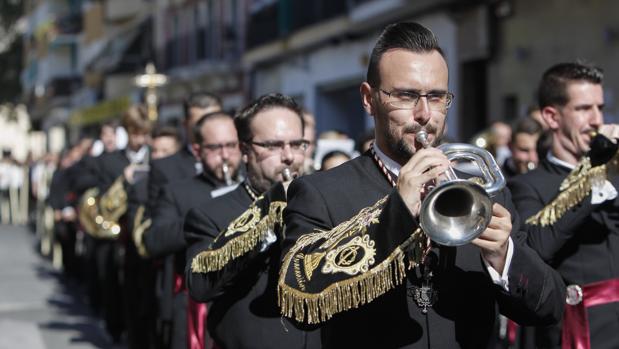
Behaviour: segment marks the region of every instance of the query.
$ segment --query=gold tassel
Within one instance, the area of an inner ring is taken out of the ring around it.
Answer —
[[[401,249],[397,248],[388,258],[364,274],[330,285],[326,290],[317,294],[311,294],[299,291],[281,283],[278,288],[278,299],[282,315],[290,318],[294,317],[296,321],[301,322],[305,321],[307,309],[307,324],[314,324],[323,322],[331,318],[334,314],[358,307],[371,301],[402,283],[405,276],[405,268],[404,259],[405,255]]]
[[[570,209],[577,205],[588,196],[591,191],[594,181],[606,179],[606,165],[591,167],[590,159],[586,156],[563,181],[559,189],[559,193],[557,197],[536,214],[528,218],[525,223],[533,225],[548,226],[555,223]]]
[[[192,273],[207,273],[222,270],[227,264],[253,250],[266,236],[270,230],[274,232],[276,224],[281,224],[282,220],[283,211],[286,205],[286,202],[273,202],[269,207],[269,212],[257,223],[255,227],[231,239],[218,249],[202,251],[193,258],[191,266]],[[216,240],[225,235],[227,230],[220,234]]]
[[[367,215],[359,215],[351,220],[343,223],[331,231],[309,234],[300,238],[294,248],[285,257],[278,284],[278,304],[282,315],[300,322],[315,324],[329,320],[334,314],[356,308],[369,303],[402,283],[405,278],[406,268],[405,261],[407,248],[412,251],[409,262],[409,268],[416,266],[423,259],[427,249],[428,240],[421,228],[416,229],[406,241],[395,249],[387,258],[363,274],[339,281],[332,284],[319,293],[307,293],[294,288],[285,283],[286,271],[297,251],[304,247],[320,240],[319,235],[336,232],[341,234],[342,226],[352,226],[357,221],[373,222],[377,215],[375,210],[363,211]],[[376,203],[372,209],[385,202],[385,198]],[[340,236],[329,234],[330,240],[334,238],[338,239]],[[362,228],[359,232],[366,232]],[[382,211],[381,207],[378,212]]]

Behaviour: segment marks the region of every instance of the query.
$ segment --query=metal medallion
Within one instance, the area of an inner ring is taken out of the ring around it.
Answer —
[[[582,302],[583,297],[583,293],[582,288],[578,285],[568,285],[566,291],[566,303],[569,305],[576,305]]]

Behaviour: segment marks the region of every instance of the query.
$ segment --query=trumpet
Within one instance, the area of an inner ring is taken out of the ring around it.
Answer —
[[[222,166],[222,170],[224,179],[226,186],[229,186],[233,184],[232,176],[230,168],[227,162],[224,161],[221,166]]]
[[[476,164],[483,176],[483,183],[459,178],[451,166],[445,173],[446,179],[439,181],[436,186],[428,193],[422,202],[419,219],[421,228],[432,241],[445,246],[458,246],[466,244],[478,237],[487,227],[492,216],[492,202],[491,197],[505,187],[505,179],[495,159],[488,151],[472,145],[459,143],[443,144],[438,147],[447,157],[450,162],[459,159],[471,161]],[[427,137],[427,132],[421,131],[416,134],[416,140],[426,148],[430,146]]]
[[[288,169],[287,167],[282,170],[282,177],[284,182],[289,182],[294,179],[291,172],[289,168]]]

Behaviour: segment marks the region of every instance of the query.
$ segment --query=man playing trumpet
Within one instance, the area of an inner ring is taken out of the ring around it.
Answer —
[[[419,211],[427,186],[448,169],[449,161],[441,151],[432,147],[424,148],[415,137],[423,128],[428,134],[429,145],[437,146],[444,132],[447,110],[454,98],[448,89],[447,63],[433,33],[417,23],[397,23],[387,27],[380,36],[371,54],[366,81],[360,87],[364,109],[374,117],[376,129],[374,146],[363,155],[331,170],[296,179],[290,186],[285,214],[286,236],[284,243],[284,256],[278,287],[282,314],[302,324],[320,326],[323,348],[485,348],[491,345],[497,309],[521,323],[550,324],[557,321],[561,312],[562,283],[557,274],[523,243],[508,190],[499,191],[493,199],[492,217],[486,230],[470,244],[456,247],[437,246],[430,243],[418,223]]]
[[[568,285],[565,314],[562,323],[562,331],[560,326],[538,329],[536,347],[591,348],[619,348],[619,322],[617,316],[619,296],[619,266],[616,259],[619,254],[619,200],[616,195],[619,182],[617,175],[616,155],[610,162],[599,161],[597,142],[600,138],[594,139],[594,133],[606,136],[606,142],[611,146],[619,136],[619,125],[604,123],[602,111],[604,106],[603,73],[596,67],[579,63],[562,63],[549,68],[542,77],[538,91],[538,100],[542,116],[552,134],[552,144],[546,158],[541,161],[538,169],[512,179],[509,184],[513,194],[513,199],[521,218],[527,222],[528,242],[548,264],[558,271]],[[542,212],[556,210],[552,218],[538,218]],[[607,169],[597,174],[595,168],[605,164]],[[584,187],[589,189],[582,193]]]
[[[227,191],[235,189],[229,185],[237,184],[241,163],[241,154],[235,126],[231,116],[221,111],[205,114],[194,124],[192,132],[192,150],[202,166],[202,173],[189,178],[178,178],[164,185],[151,214],[152,224],[143,235],[143,249],[150,258],[166,258],[161,276],[163,289],[171,292],[163,292],[162,298],[161,315],[172,315],[170,348],[187,348],[188,332],[192,325],[187,323],[187,311],[188,299],[186,291],[181,282],[184,274],[185,256],[187,245],[184,238],[182,228],[185,215],[192,208],[202,206],[216,196],[218,191]],[[163,314],[170,311],[172,314]]]
[[[281,248],[282,230],[281,214],[285,206],[285,188],[290,180],[302,173],[308,141],[303,138],[304,123],[301,110],[292,98],[278,94],[269,94],[261,97],[239,112],[235,118],[243,159],[247,169],[247,178],[237,189],[198,208],[190,210],[185,219],[185,234],[189,244],[186,274],[187,286],[192,298],[200,302],[210,302],[207,322],[209,333],[219,348],[308,348],[309,344],[304,333],[291,326],[286,329],[282,322],[277,308],[276,283]]]

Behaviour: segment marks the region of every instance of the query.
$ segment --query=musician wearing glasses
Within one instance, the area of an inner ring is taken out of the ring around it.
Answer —
[[[185,234],[189,244],[186,271],[186,281],[191,297],[198,302],[209,302],[207,327],[217,346],[223,348],[309,348],[306,335],[292,326],[283,324],[277,308],[276,284],[280,254],[282,227],[281,217],[285,204],[285,187],[292,178],[301,176],[308,142],[303,137],[304,124],[301,109],[292,98],[279,94],[269,94],[259,98],[239,112],[235,118],[243,158],[247,171],[247,178],[236,190],[189,211],[185,220]]]
[[[551,147],[536,169],[512,179],[509,183],[514,201],[528,234],[528,242],[542,258],[559,272],[568,287],[562,324],[548,328],[537,328],[535,347],[556,348],[619,348],[619,265],[616,260],[619,255],[619,209],[616,140],[619,136],[619,124],[604,124],[603,110],[605,103],[602,70],[591,65],[579,63],[560,63],[549,68],[542,76],[538,90],[538,101],[542,116],[552,135]]]
[[[202,206],[213,197],[234,189],[238,181],[241,164],[241,155],[235,125],[231,116],[222,112],[214,112],[202,116],[194,126],[192,150],[200,161],[203,171],[194,177],[172,181],[164,186],[151,215],[153,224],[143,235],[144,250],[147,257],[173,259],[173,268],[166,263],[162,272],[162,280],[173,293],[165,304],[172,305],[172,324],[171,335],[173,348],[187,348],[187,295],[182,283],[184,273],[186,244],[182,228],[185,215],[191,208]]]
[[[434,35],[430,30],[416,23],[398,23],[386,26],[372,52],[366,80],[360,87],[363,106],[375,119],[375,143],[365,154],[333,169],[293,180],[288,191],[288,202],[284,217],[286,229],[278,288],[279,304],[282,315],[292,319],[301,327],[319,327],[323,348],[486,348],[491,345],[497,310],[519,322],[533,324],[551,324],[558,321],[561,312],[562,282],[556,273],[522,242],[508,190],[497,191],[489,206],[491,213],[487,228],[470,243],[459,246],[442,246],[429,240],[419,223],[421,204],[432,187],[450,167],[449,159],[436,147],[444,134],[447,111],[455,97],[448,89],[448,71],[446,61]],[[461,202],[447,199],[445,210],[455,209]]]

